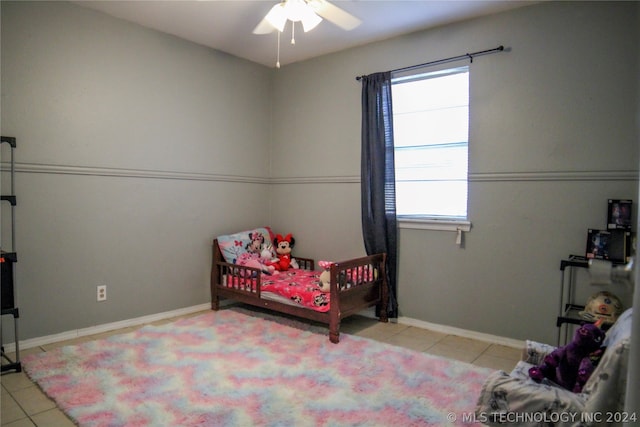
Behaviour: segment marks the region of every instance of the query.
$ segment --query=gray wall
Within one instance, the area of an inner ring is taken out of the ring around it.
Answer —
[[[208,280],[213,236],[263,223],[268,217],[269,126],[270,69],[68,3],[60,2],[2,2],[2,134],[18,137],[16,191],[18,196],[16,244],[19,258],[17,266],[21,340],[197,305],[209,302]],[[96,303],[96,285],[107,284],[107,302]],[[5,243],[7,215],[3,215]],[[3,186],[7,186],[7,173],[3,173]],[[5,143],[3,161],[8,160]]]
[[[474,226],[460,249],[452,232],[401,229],[399,255],[399,303],[401,316],[513,338],[555,342],[561,258],[585,251],[587,228],[605,228],[607,198],[636,198],[638,159],[636,116],[638,96],[637,2],[555,2],[521,8],[517,10],[408,35],[285,67],[274,75],[275,130],[273,135],[272,176],[279,180],[273,191],[273,222],[279,229],[287,227],[299,236],[299,250],[318,258],[361,253],[359,207],[360,85],[353,77],[505,45],[509,52],[477,58],[471,65],[471,85],[469,218]],[[615,290],[629,302],[628,290]],[[583,289],[584,299],[596,289]],[[332,221],[340,217],[339,227]]]
[[[584,251],[587,228],[605,227],[607,198],[634,198],[638,195],[637,174],[638,40],[637,3],[547,3],[400,37],[272,70],[68,4],[2,2],[2,134],[18,136],[18,247],[22,340],[208,302],[209,240],[217,234],[266,223],[297,236],[296,253],[322,259],[339,259],[363,254],[359,205],[360,89],[355,76],[503,45],[511,51],[476,59],[471,66],[470,219],[474,226],[459,249],[451,232],[400,229],[400,316],[514,338],[554,342],[561,257]],[[107,283],[109,300],[95,303],[95,286]]]

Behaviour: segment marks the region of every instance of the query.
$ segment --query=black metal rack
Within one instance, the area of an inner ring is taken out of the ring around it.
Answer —
[[[586,322],[579,314],[580,311],[584,310],[584,306],[574,304],[574,275],[573,268],[589,268],[588,260],[581,256],[572,255],[567,259],[563,259],[560,266],[561,274],[560,301],[559,314],[556,321],[556,325],[558,329],[557,336],[557,346],[561,345],[561,330],[563,324],[570,324],[579,325]],[[568,338],[568,328],[565,328],[564,341],[566,342]],[[565,296],[565,282],[568,282],[568,295]],[[565,278],[565,269],[568,273],[568,278]]]
[[[578,305],[573,302],[575,298],[574,291],[575,280],[573,268],[589,268],[588,258],[576,255],[570,255],[568,259],[562,260],[560,265],[561,275],[560,301],[559,314],[556,320],[556,325],[558,329],[557,336],[557,345],[561,346],[561,332],[563,324],[572,325],[581,325],[587,323],[595,323],[582,317],[579,313],[585,309],[585,305]],[[564,343],[567,343],[569,338],[569,328],[566,327],[564,333]],[[604,330],[608,329],[608,325],[601,325]],[[565,292],[565,281],[568,286],[567,292]],[[568,271],[568,277],[565,277],[565,270]]]
[[[14,150],[16,147],[16,137],[11,137],[1,136],[1,143],[5,143],[9,144],[11,153],[10,177],[11,183],[9,195],[1,195],[0,201],[9,203],[11,211],[11,247],[10,251],[1,250],[0,255],[1,277],[1,314],[3,319],[6,314],[12,316],[14,329],[15,351],[15,360],[11,359],[5,352],[2,334],[2,327],[0,323],[0,345],[2,361],[1,371],[12,371],[21,372],[22,368],[20,358],[18,328],[19,309],[16,305],[16,270],[17,256],[15,240],[15,208],[17,203],[17,199],[15,193],[15,171]]]

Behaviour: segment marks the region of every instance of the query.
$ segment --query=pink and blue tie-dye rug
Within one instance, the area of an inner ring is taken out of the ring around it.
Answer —
[[[491,370],[342,333],[339,345],[330,343],[325,328],[233,307],[158,326],[146,326],[136,331],[23,357],[25,371],[60,408],[80,426],[364,426],[424,426],[469,425],[482,384]]]

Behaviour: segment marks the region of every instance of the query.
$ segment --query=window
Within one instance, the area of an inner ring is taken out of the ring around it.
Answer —
[[[468,171],[469,71],[467,66],[407,76],[394,76],[392,81],[396,198],[396,208],[399,219],[467,221]]]

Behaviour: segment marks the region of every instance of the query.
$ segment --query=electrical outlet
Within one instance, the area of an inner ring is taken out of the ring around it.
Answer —
[[[98,286],[97,287],[97,302],[106,301],[107,297],[107,294],[106,285],[100,285]]]

